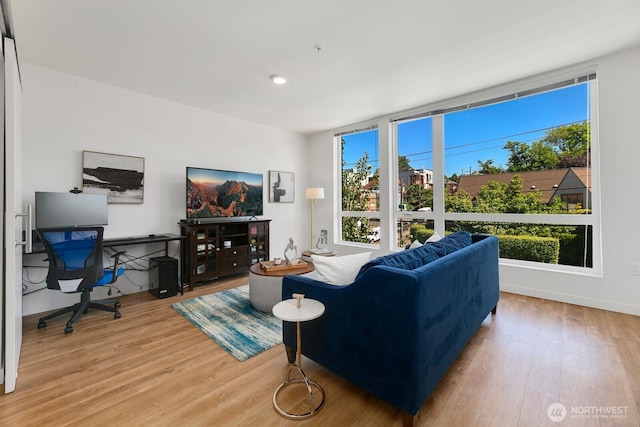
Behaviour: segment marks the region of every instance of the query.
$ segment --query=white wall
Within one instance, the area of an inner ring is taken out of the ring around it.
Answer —
[[[303,136],[174,103],[78,78],[22,62],[23,87],[24,201],[33,201],[35,191],[66,191],[81,184],[81,152],[87,150],[145,157],[145,200],[143,205],[110,205],[107,237],[165,232],[178,233],[177,221],[184,216],[184,172],[186,165],[261,172],[268,186],[267,170],[294,171],[296,179],[296,202],[292,204],[272,204],[265,201],[265,217],[273,219],[270,250],[273,254],[281,252],[289,236],[293,236],[302,248],[308,244],[309,204],[304,198],[304,187],[325,187],[325,198],[314,207],[314,234],[324,228],[334,235],[334,221],[340,205],[335,199],[333,132],[322,132],[308,140]],[[629,262],[640,263],[640,251],[638,247],[637,214],[640,204],[634,192],[640,148],[637,142],[637,119],[640,115],[640,80],[636,77],[640,64],[640,48],[593,60],[598,67],[598,81],[602,202],[603,277],[592,277],[505,266],[501,266],[501,288],[506,291],[640,315],[640,276],[629,275]],[[59,292],[44,290],[24,296],[24,313],[28,314],[62,306],[68,301],[61,301]],[[127,273],[131,280],[121,279],[125,293],[138,291],[147,285],[145,273]],[[362,251],[357,247],[332,244],[342,254]],[[43,279],[44,271],[30,269],[31,280]],[[31,256],[32,262],[41,261],[42,256]],[[30,284],[28,291],[39,288]]]
[[[500,266],[501,289],[505,291],[616,311],[640,315],[640,276],[632,276],[629,272],[629,263],[640,263],[640,233],[638,229],[638,213],[640,209],[640,201],[637,196],[638,166],[640,159],[640,145],[638,141],[638,120],[640,116],[640,80],[637,75],[640,68],[640,48],[593,60],[590,64],[596,64],[598,76],[600,161],[602,215],[603,277],[598,277],[552,272],[508,266]],[[317,212],[315,222],[333,230],[333,220],[339,210],[331,182],[333,177],[333,132],[325,132],[312,136],[309,157],[315,159],[316,166],[311,172],[309,181],[325,186],[328,198]],[[344,253],[357,251],[351,246],[334,245],[334,249]],[[377,255],[386,251],[378,251]]]
[[[86,150],[141,157],[145,158],[144,203],[136,205],[109,204],[109,224],[105,231],[105,237],[167,233],[179,234],[178,220],[185,217],[185,167],[190,166],[244,171],[264,174],[264,218],[271,218],[270,248],[271,254],[280,254],[291,235],[302,248],[307,245],[309,215],[303,189],[307,186],[308,138],[302,135],[198,109],[110,86],[22,62],[21,67],[24,91],[23,108],[23,175],[25,203],[33,203],[35,191],[68,191],[74,187],[81,187],[82,150]],[[77,296],[68,298],[57,291],[41,290],[43,283],[27,286],[28,295],[24,296],[24,315],[69,305]],[[268,170],[281,170],[295,173],[295,203],[268,203]],[[117,282],[124,294],[148,289],[147,273],[129,272]],[[30,268],[27,275],[31,281],[42,281],[47,271],[43,268]],[[130,247],[125,248],[131,254],[142,255],[159,247]],[[27,256],[26,265],[42,265],[44,255]],[[171,245],[170,255],[177,255],[177,245]]]

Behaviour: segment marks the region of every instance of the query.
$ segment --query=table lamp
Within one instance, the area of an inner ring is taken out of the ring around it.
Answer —
[[[319,199],[324,199],[324,188],[306,188],[306,199],[310,199],[310,208],[311,206],[310,215],[310,247],[313,247],[313,206],[317,201]]]

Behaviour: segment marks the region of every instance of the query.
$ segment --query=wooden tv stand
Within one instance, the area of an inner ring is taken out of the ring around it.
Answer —
[[[194,284],[213,280],[221,277],[248,272],[252,265],[269,259],[269,219],[262,219],[256,220],[232,218],[218,218],[220,219],[180,220],[181,234],[184,238],[184,243],[182,247],[182,284],[188,283],[189,290],[193,290]]]

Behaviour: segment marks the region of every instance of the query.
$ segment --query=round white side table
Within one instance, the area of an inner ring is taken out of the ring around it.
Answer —
[[[324,406],[325,396],[323,388],[316,382],[308,378],[302,369],[301,364],[301,343],[300,322],[312,320],[319,317],[324,313],[325,309],[324,305],[320,302],[312,299],[303,298],[303,295],[298,294],[294,294],[294,299],[290,299],[279,302],[273,307],[272,311],[275,316],[283,321],[296,322],[297,338],[296,364],[290,364],[285,382],[280,385],[273,394],[273,403],[274,407],[278,413],[286,418],[293,419],[305,419],[314,415]],[[288,387],[295,384],[304,384],[308,395],[309,411],[300,413],[287,412],[281,408],[277,401],[279,393]],[[297,371],[301,377],[292,377],[292,373]],[[321,398],[318,400],[316,394],[320,394]]]

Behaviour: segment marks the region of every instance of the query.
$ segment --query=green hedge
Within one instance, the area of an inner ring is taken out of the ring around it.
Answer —
[[[585,237],[583,233],[571,234],[573,233],[564,233],[559,236],[560,242],[560,251],[559,262],[564,265],[582,266],[585,262],[583,258],[585,243]],[[589,227],[587,238],[589,243],[587,246],[586,267],[593,267],[592,256],[592,238],[591,227]]]
[[[497,236],[499,241],[499,253],[501,258],[505,258],[531,261],[555,264],[559,264],[561,243],[567,251],[571,246],[581,244],[583,239],[576,239],[575,235],[567,234],[560,239],[551,237],[520,236],[502,235]],[[418,240],[423,244],[435,231],[427,228],[422,224],[412,224],[410,231],[413,240]]]
[[[514,236],[503,235],[498,237],[499,241],[499,252],[501,258],[505,258],[532,261],[554,264],[558,264],[559,259],[560,247],[559,239],[550,237]]]
[[[423,243],[430,237],[434,234],[435,231],[431,229],[427,229],[423,224],[412,224],[410,229],[410,233],[412,237],[411,241],[417,240]]]

